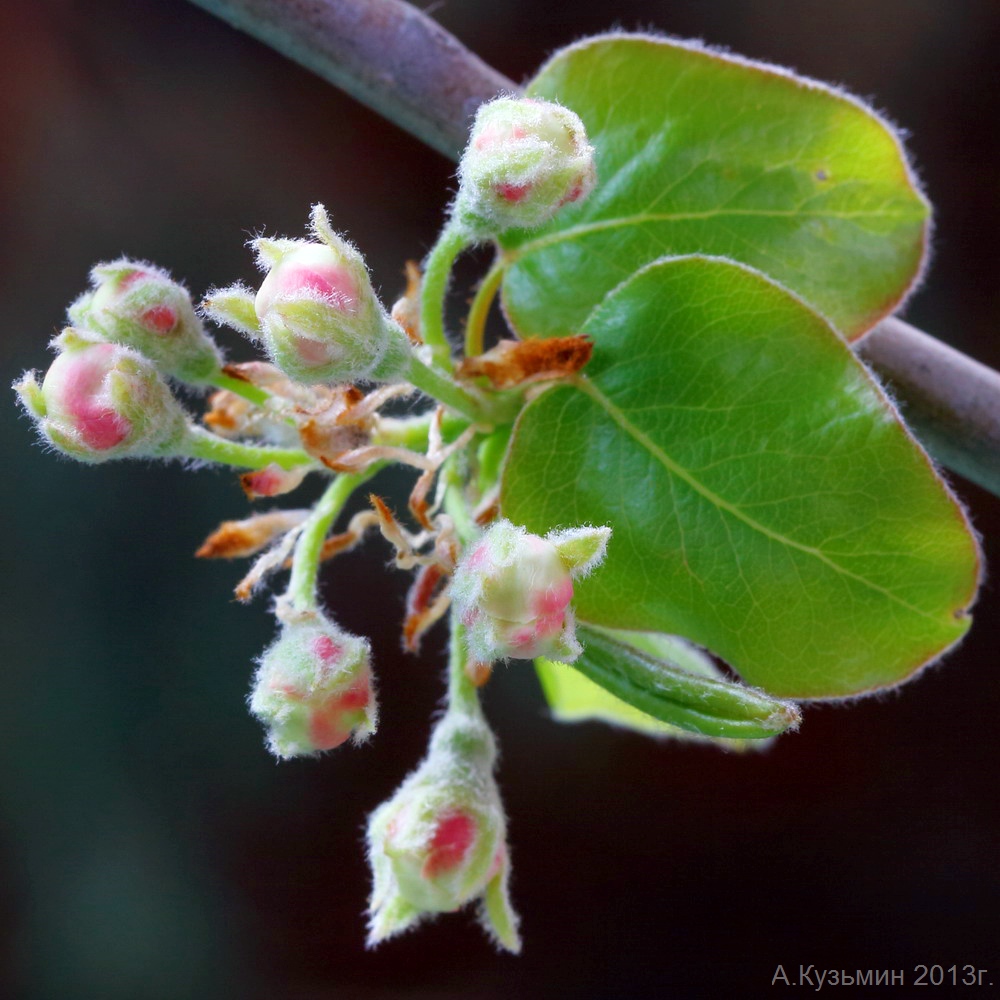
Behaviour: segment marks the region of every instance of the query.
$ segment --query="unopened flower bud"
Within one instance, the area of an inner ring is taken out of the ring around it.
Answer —
[[[370,646],[367,640],[346,632],[316,611],[290,616],[284,623],[279,637],[260,659],[250,700],[250,711],[266,726],[269,749],[280,758],[311,754],[337,747],[353,735],[356,741],[364,740],[375,731],[377,712],[372,678]]]
[[[575,634],[575,622],[570,604],[573,596],[573,579],[587,573],[602,561],[612,529],[581,527],[539,536],[499,519],[469,549],[455,570],[451,592],[455,608],[467,631],[470,654],[477,660],[486,661],[508,657],[531,658],[541,656],[572,663],[582,651]]]
[[[69,318],[74,325],[94,332],[105,340],[134,348],[155,363],[163,373],[191,383],[207,382],[219,370],[221,358],[218,348],[196,314],[189,294],[183,286],[172,280],[167,272],[148,264],[124,259],[95,266],[91,272],[92,288],[69,307]]]
[[[239,287],[212,292],[205,308],[208,314],[260,339],[273,363],[291,378],[304,383],[338,383],[362,381],[392,381],[404,376],[411,349],[405,333],[388,315],[375,294],[364,259],[352,245],[332,231],[323,206],[316,205],[311,216],[314,241],[257,239],[254,244],[260,266],[268,273],[252,301],[253,315],[249,314],[249,294]]]
[[[59,450],[79,460],[95,463],[122,457],[164,456],[173,453],[187,433],[187,415],[153,365],[138,353],[119,345],[96,340],[79,331],[68,329],[53,342],[60,350],[39,386],[32,372],[14,386],[29,413],[34,417],[43,436]]]
[[[490,236],[511,228],[535,228],[550,220],[561,206],[585,198],[596,182],[594,154],[579,116],[558,104],[532,99],[499,98],[481,106],[459,166],[459,191],[455,206],[455,216],[474,236]]]
[[[472,900],[480,900],[480,921],[501,947],[518,952],[517,919],[510,906],[507,891],[509,869],[505,815],[492,771],[496,754],[494,739],[481,715],[450,710],[435,729],[427,757],[392,797],[370,816],[368,831],[369,855],[374,877],[369,943],[373,945],[408,928],[429,914],[456,911]]]
[[[280,496],[291,492],[298,488],[309,472],[308,466],[301,466],[285,469],[275,463],[271,463],[262,469],[250,471],[240,476],[241,485],[249,500],[253,501],[260,498]]]

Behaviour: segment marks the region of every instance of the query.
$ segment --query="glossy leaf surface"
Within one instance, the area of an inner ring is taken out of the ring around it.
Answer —
[[[536,532],[582,523],[615,525],[605,565],[577,588],[579,618],[599,625],[683,635],[725,659],[749,682],[773,694],[807,699],[843,696],[898,683],[958,640],[969,627],[966,611],[977,587],[978,553],[963,513],[863,366],[825,321],[783,288],[745,266],[714,258],[692,257],[656,261],[614,291],[584,324],[596,347],[584,377],[546,391],[527,406],[516,427],[502,482],[502,513]]]
[[[564,207],[542,230],[509,232],[501,241],[510,264],[504,280],[504,302],[509,318],[523,334],[554,335],[577,332],[601,297],[640,267],[661,255],[701,253],[726,256],[754,266],[801,296],[851,339],[870,328],[899,304],[921,269],[929,212],[891,127],[861,103],[823,85],[779,69],[662,38],[618,35],[594,37],[561,51],[545,66],[528,88],[532,96],[560,101],[580,115],[597,150],[598,187],[583,204]]]

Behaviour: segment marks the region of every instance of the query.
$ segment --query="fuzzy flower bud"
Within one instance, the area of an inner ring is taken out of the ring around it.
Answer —
[[[508,657],[531,658],[540,656],[571,663],[582,651],[575,634],[575,623],[570,605],[573,595],[573,579],[588,573],[602,561],[612,529],[581,527],[539,536],[499,519],[469,549],[455,570],[451,592],[458,616],[467,629],[470,653],[481,662]]]
[[[367,836],[374,881],[370,909],[370,946],[403,931],[430,914],[456,911],[475,898],[480,901],[479,920],[501,948],[516,952],[520,947],[516,918],[509,903],[507,885],[509,870],[505,816],[492,772],[496,754],[494,738],[481,715],[451,710],[435,728],[427,757],[390,800],[384,803],[370,817]]]
[[[583,124],[578,116],[559,104],[531,99],[499,98],[481,106],[459,166],[459,191],[455,206],[455,218],[475,236],[488,236],[513,228],[535,228],[550,220],[561,206],[587,197],[596,182],[593,147],[589,145]]]
[[[256,294],[238,286],[212,292],[204,306],[207,314],[261,340],[271,361],[289,377],[306,384],[396,380],[404,375],[410,353],[409,341],[402,329],[388,315],[375,294],[363,257],[352,245],[333,231],[322,205],[314,206],[310,225],[316,240],[258,239],[253,242],[259,265],[267,274]]]
[[[187,415],[153,365],[142,356],[128,348],[94,339],[81,332],[69,328],[52,343],[61,350],[39,386],[32,371],[13,386],[44,437],[60,451],[82,461],[95,463],[122,457],[166,456],[174,452],[187,433]]]
[[[266,726],[269,749],[280,758],[311,754],[337,747],[352,736],[361,742],[375,731],[377,714],[372,678],[370,646],[367,640],[347,633],[316,611],[287,617],[279,637],[260,659],[249,704],[251,712]]]
[[[163,373],[191,383],[207,382],[220,367],[221,357],[218,349],[195,312],[189,293],[166,272],[151,265],[123,258],[113,262],[98,265],[91,270],[91,290],[85,293],[69,307],[69,318],[73,325],[92,331],[103,339],[133,348],[155,363]]]

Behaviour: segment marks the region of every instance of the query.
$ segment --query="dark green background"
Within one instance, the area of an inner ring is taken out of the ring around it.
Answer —
[[[515,897],[527,945],[521,959],[495,956],[467,915],[452,916],[370,954],[363,951],[363,820],[419,759],[441,690],[436,635],[420,660],[400,656],[396,635],[405,578],[381,569],[388,553],[376,543],[335,565],[326,596],[347,627],[374,635],[383,707],[382,728],[369,747],[276,766],[243,704],[253,660],[273,634],[264,598],[248,609],[230,600],[237,566],[196,562],[190,554],[219,519],[244,515],[247,506],[231,475],[134,463],[86,469],[34,446],[29,423],[2,406],[3,697],[0,701],[0,997],[61,998],[581,997],[766,995],[776,967],[899,968],[934,962],[991,968],[1000,989],[997,740],[1000,715],[998,594],[988,581],[970,638],[947,662],[901,692],[849,708],[817,708],[767,755],[739,757],[661,744],[595,726],[552,725],[526,664],[502,670],[486,697],[503,749],[501,781],[510,815]],[[243,242],[257,231],[297,235],[316,199],[364,250],[388,299],[399,291],[402,261],[429,248],[451,187],[452,166],[319,81],[180,0],[51,0],[0,7],[0,257],[4,381],[46,361],[44,347],[93,262],[124,252],[164,264],[196,290],[254,275]],[[434,14],[501,71],[521,80],[557,45],[612,25],[660,27],[848,85],[912,132],[909,144],[938,213],[934,269],[907,318],[993,365],[1000,365],[997,283],[999,9],[994,0],[730,0],[549,4],[502,0],[488,5],[454,0]],[[1000,549],[1000,501],[957,481],[993,559]],[[249,352],[231,337],[232,356]]]

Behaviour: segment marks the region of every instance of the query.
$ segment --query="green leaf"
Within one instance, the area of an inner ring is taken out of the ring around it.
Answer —
[[[572,666],[543,658],[535,661],[538,677],[554,717],[560,722],[600,721],[651,736],[678,740],[714,743],[730,750],[761,749],[771,744],[768,738],[747,739],[745,725],[740,739],[713,735],[693,731],[691,724],[683,728],[642,711],[618,697],[592,679],[593,669],[582,672]],[[696,687],[702,678],[714,683],[725,683],[724,676],[701,650],[678,637],[653,634],[611,631],[604,633],[671,665],[677,671],[685,671],[695,677],[688,681],[687,706],[675,696],[672,702],[665,698],[659,715],[686,713],[695,699],[691,697],[692,686]],[[782,714],[797,721],[798,715],[790,705],[773,702],[770,711],[763,714],[781,718]]]
[[[786,290],[746,266],[714,258],[686,257],[651,263],[610,294],[584,325],[596,345],[586,376],[547,391],[528,404],[518,421],[502,478],[503,515],[535,532],[581,523],[614,525],[606,563],[577,587],[575,606],[581,619],[599,625],[683,635],[723,658],[748,682],[774,694],[800,698],[840,697],[896,684],[933,659],[964,635],[978,577],[978,551],[963,512],[860,362],[826,322]]]
[[[730,257],[761,270],[801,296],[852,340],[898,307],[922,269],[929,213],[892,127],[858,101],[831,88],[780,69],[659,37],[613,35],[591,38],[557,53],[528,87],[529,95],[563,102],[582,118],[597,152],[598,187],[583,204],[567,206],[544,229],[506,233],[500,241],[509,265],[503,284],[505,310],[516,327],[525,334],[554,335],[576,332],[605,294],[641,266],[666,254],[703,253]]]

